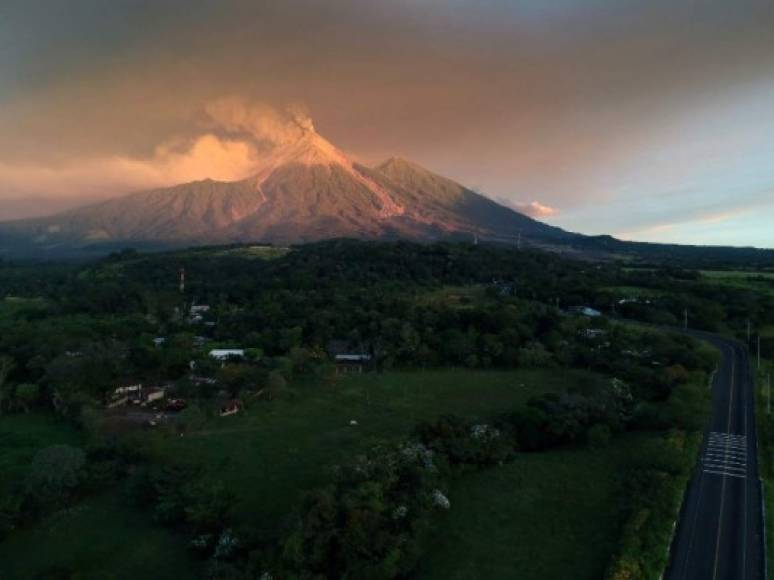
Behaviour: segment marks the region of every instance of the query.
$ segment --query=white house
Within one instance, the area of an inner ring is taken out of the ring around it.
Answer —
[[[134,393],[139,393],[142,389],[143,386],[142,383],[137,383],[135,384],[129,384],[119,387],[114,390],[114,395],[126,395]]]
[[[230,359],[235,358],[241,359],[245,358],[245,349],[214,349],[209,352],[210,357],[220,361],[226,361]]]
[[[335,355],[335,362],[366,362],[371,360],[371,356],[369,354],[361,353],[355,353],[351,354],[339,354]]]
[[[144,394],[146,403],[152,403],[152,402],[164,399],[166,393],[166,389],[162,387],[153,387],[145,389]]]

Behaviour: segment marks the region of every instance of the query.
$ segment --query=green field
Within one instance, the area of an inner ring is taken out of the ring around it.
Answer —
[[[670,295],[668,291],[636,286],[610,286],[602,289],[603,290],[614,294],[622,298],[632,298],[636,297],[641,298],[652,298]]]
[[[90,498],[15,531],[0,544],[0,576],[3,580],[39,578],[71,578],[69,571],[78,570],[82,579],[131,578],[174,578],[182,571],[182,578],[194,577],[185,542],[156,525],[149,516],[135,513],[134,509],[125,505],[120,492],[116,491],[99,498]],[[0,493],[4,493],[15,484],[23,482],[28,468],[39,449],[57,444],[84,445],[83,437],[65,422],[49,415],[39,414],[14,414],[0,417]]]
[[[0,493],[4,492],[13,483],[22,479],[35,454],[41,449],[50,445],[61,444],[78,445],[81,441],[81,436],[67,424],[48,415],[40,414],[23,415],[19,414],[0,416]]]
[[[10,297],[11,296],[0,299],[0,322],[6,319],[10,321],[14,318],[23,314],[33,314],[44,310],[47,304],[45,300],[37,298],[32,298]]]
[[[188,553],[186,541],[155,524],[149,515],[141,513],[124,503],[119,492],[83,501],[68,509],[58,512],[28,528],[17,531],[0,544],[0,576],[3,580],[58,579],[76,578],[80,580],[186,579],[199,577],[198,566]]]
[[[283,257],[289,253],[291,249],[286,247],[264,246],[246,246],[219,251],[213,254],[217,256],[230,256],[254,259],[270,260]]]
[[[139,434],[158,461],[196,464],[204,468],[203,478],[222,481],[237,495],[235,517],[267,540],[274,539],[288,514],[292,512],[303,492],[331,481],[331,465],[348,460],[376,443],[405,440],[418,422],[449,413],[485,420],[521,406],[532,396],[582,385],[594,376],[580,371],[476,371],[459,369],[352,375],[324,384],[296,384],[289,395],[269,403],[254,402],[247,411],[234,417],[212,418],[199,430],[182,437],[162,431]],[[516,569],[520,578],[599,578],[616,548],[623,515],[622,474],[641,441],[661,435],[619,435],[608,448],[597,450],[582,447],[519,455],[512,464],[471,472],[454,481],[450,494],[453,510],[439,517],[418,578],[512,578]],[[16,532],[0,546],[0,569],[0,579],[66,577],[75,570],[80,578],[196,578],[202,573],[182,537],[159,526],[150,516],[126,503],[119,489],[97,497],[91,497]],[[0,453],[0,467],[28,463],[37,448],[57,442],[78,443],[77,433],[46,417],[18,415],[0,419],[5,445]]]
[[[404,440],[418,422],[451,413],[467,417],[487,418],[522,405],[533,395],[568,387],[585,374],[541,371],[491,371],[445,370],[420,372],[396,372],[345,377],[333,385],[297,387],[294,399],[254,404],[245,414],[211,420],[203,430],[181,437],[158,435],[154,437],[155,452],[161,461],[183,461],[207,466],[210,477],[226,482],[238,495],[237,514],[270,535],[284,516],[291,512],[303,492],[330,481],[332,464],[349,460],[378,442]]]
[[[702,276],[710,283],[735,288],[750,290],[755,290],[770,295],[774,295],[774,272],[750,271],[701,271]]]
[[[596,580],[601,578],[617,545],[617,535],[621,524],[620,473],[627,453],[637,451],[631,437],[622,437],[607,449],[598,451],[583,448],[522,455],[512,464],[471,474],[456,482],[450,493],[452,508],[436,527],[431,547],[417,577],[423,580],[465,580],[471,578],[538,580],[553,578],[571,578],[575,580]]]
[[[774,280],[774,272],[766,271],[742,270],[702,270],[701,272],[702,276],[709,278],[741,278],[760,277]]]

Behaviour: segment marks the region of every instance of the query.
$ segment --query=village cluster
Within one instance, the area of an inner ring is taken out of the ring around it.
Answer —
[[[125,378],[107,395],[104,407],[115,417],[121,417],[151,427],[174,421],[177,414],[189,407],[189,402],[181,395],[178,383],[169,381],[165,382],[135,378]],[[327,352],[337,375],[360,373],[371,367],[373,356],[362,348],[353,349],[347,341],[335,340],[327,344]],[[208,359],[213,362],[216,368],[223,368],[228,365],[250,363],[248,349],[239,347],[206,349],[206,344],[212,341],[209,337],[197,335],[192,340],[193,348],[205,350]],[[189,325],[212,328],[218,323],[211,319],[211,306],[202,304],[192,304],[185,319]],[[236,415],[244,409],[243,402],[230,396],[225,389],[220,389],[217,396],[218,414],[222,417]],[[217,389],[218,379],[199,372],[199,365],[192,359],[188,364],[190,371],[185,380],[193,386]],[[163,348],[168,341],[167,337],[159,336],[152,339],[155,348]],[[79,357],[82,353],[67,353]]]

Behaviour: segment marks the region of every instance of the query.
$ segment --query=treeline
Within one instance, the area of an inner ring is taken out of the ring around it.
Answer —
[[[672,267],[651,269],[622,269],[616,272],[613,287],[632,288],[630,295],[622,295],[622,291],[602,289],[597,300],[607,302],[621,316],[663,325],[682,325],[687,310],[689,327],[714,332],[730,332],[741,338],[746,337],[748,321],[753,331],[774,323],[774,292],[762,292],[752,288],[714,284],[698,271]],[[617,304],[618,299],[637,298],[622,304]]]

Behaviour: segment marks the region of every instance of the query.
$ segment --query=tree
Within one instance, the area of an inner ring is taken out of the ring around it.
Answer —
[[[27,492],[36,499],[43,502],[58,502],[67,498],[74,490],[81,481],[86,460],[86,456],[83,450],[67,445],[54,445],[40,450],[35,456],[29,470],[27,478]]]
[[[219,481],[211,482],[200,481],[186,486],[184,494],[186,499],[186,505],[184,509],[188,522],[194,526],[198,532],[216,532],[222,529],[228,521],[235,501],[234,495]]]
[[[190,405],[179,414],[178,417],[179,424],[183,430],[190,431],[195,430],[202,427],[206,421],[206,416],[197,405]]]
[[[26,383],[18,384],[15,390],[15,400],[17,407],[20,407],[25,413],[29,413],[30,407],[37,401],[40,391],[38,384]]]
[[[280,371],[275,370],[270,372],[267,379],[266,388],[268,392],[269,398],[273,399],[280,395],[287,388],[287,382]]]
[[[596,449],[607,447],[609,445],[611,437],[611,431],[608,425],[598,424],[591,427],[587,433],[587,439],[589,447]]]
[[[7,400],[10,399],[12,391],[8,382],[8,377],[15,367],[13,359],[7,356],[0,356],[0,414],[2,414],[3,408]]]

